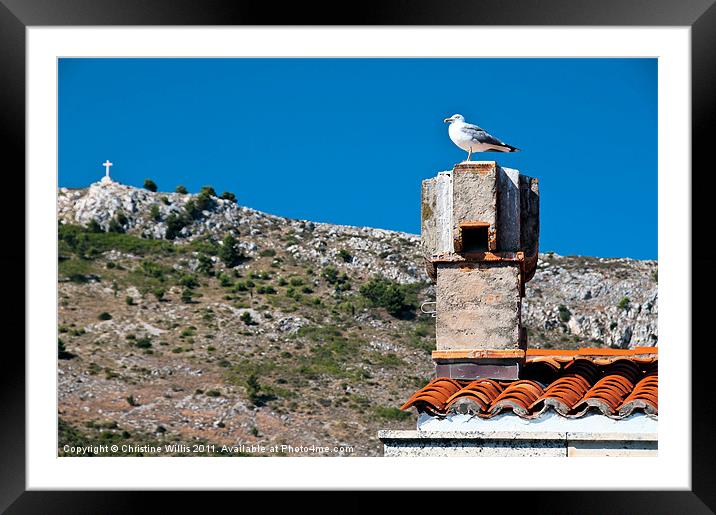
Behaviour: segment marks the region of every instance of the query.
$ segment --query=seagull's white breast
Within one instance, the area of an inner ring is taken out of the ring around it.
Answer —
[[[480,152],[488,150],[490,146],[472,140],[472,137],[467,133],[462,130],[462,128],[465,124],[459,121],[455,121],[448,126],[448,131],[451,141],[460,148],[465,151]]]

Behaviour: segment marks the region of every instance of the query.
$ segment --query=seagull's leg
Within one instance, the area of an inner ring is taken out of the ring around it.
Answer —
[[[472,151],[470,146],[469,148],[468,150],[468,154],[467,161],[470,161]]]

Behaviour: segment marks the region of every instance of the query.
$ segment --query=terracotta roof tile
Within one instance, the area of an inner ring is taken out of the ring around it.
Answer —
[[[446,407],[460,413],[478,414],[492,404],[497,397],[503,392],[503,388],[497,381],[489,379],[480,379],[469,383],[451,396],[446,403]]]
[[[432,381],[427,385],[415,393],[400,409],[404,410],[411,406],[415,405],[425,411],[434,412],[444,412],[447,399],[463,387],[458,381],[448,378],[439,378]]]
[[[549,357],[541,356],[534,360],[535,354],[530,352],[520,380],[512,381],[500,381],[485,379],[468,382],[445,378],[435,379],[414,394],[400,409],[412,407],[435,416],[444,416],[450,413],[463,413],[488,418],[509,410],[523,418],[529,419],[538,417],[550,409],[567,418],[576,418],[593,411],[618,420],[635,412],[642,412],[651,417],[658,417],[658,360],[655,348],[638,348],[633,351],[615,353],[607,360],[591,358],[604,356],[614,349],[587,349],[594,352],[586,355],[585,350],[560,352],[551,351]]]
[[[517,380],[509,384],[502,393],[492,404],[489,411],[490,415],[495,415],[504,410],[511,410],[516,414],[523,416],[529,415],[529,408],[543,392],[542,386],[534,381],[526,380]]]

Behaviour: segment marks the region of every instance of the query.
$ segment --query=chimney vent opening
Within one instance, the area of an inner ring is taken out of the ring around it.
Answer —
[[[471,253],[486,252],[490,250],[489,245],[489,224],[477,222],[478,223],[460,224],[460,240],[459,245],[461,253]]]

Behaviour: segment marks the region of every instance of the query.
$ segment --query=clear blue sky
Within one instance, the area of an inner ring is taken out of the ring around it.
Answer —
[[[139,187],[149,177],[164,191],[172,191],[179,183],[196,192],[203,185],[212,185],[218,192],[233,191],[242,205],[283,216],[350,225],[369,226],[419,233],[420,182],[466,157],[449,139],[443,118],[457,112],[523,152],[513,154],[490,153],[478,155],[541,179],[541,250],[569,254],[657,259],[657,59],[60,59],[59,64],[59,185],[83,188],[103,175],[102,161],[111,160],[114,180]]]

